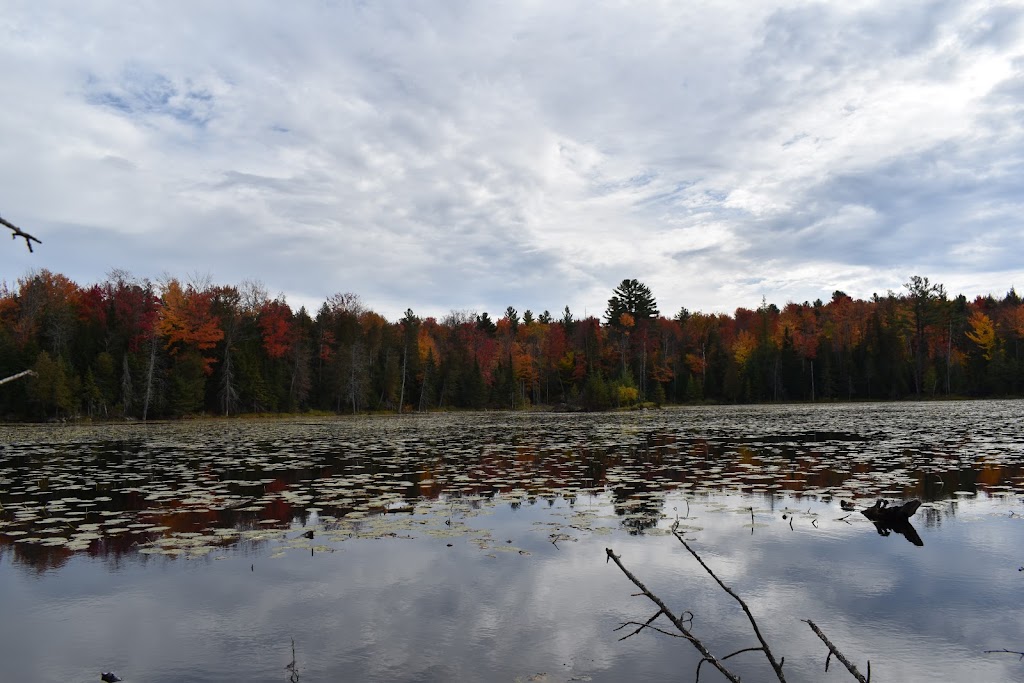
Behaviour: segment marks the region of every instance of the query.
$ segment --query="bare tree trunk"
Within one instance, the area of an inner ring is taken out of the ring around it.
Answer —
[[[701,348],[701,357],[702,361],[701,366],[701,397],[703,400],[706,384],[706,356],[705,347],[702,343]]]
[[[813,403],[815,400],[815,391],[814,368],[814,360],[813,357],[810,361],[811,375],[811,399]]]
[[[310,348],[305,342],[300,340],[294,344],[292,352],[292,368],[290,384],[289,397],[291,404],[291,409],[299,409],[301,403],[307,399],[311,384],[310,373],[311,369],[309,355]]]
[[[645,337],[641,366],[640,389],[642,400],[646,400],[646,387],[647,383],[646,372],[646,362],[647,358],[646,347],[646,339]]]
[[[150,401],[156,354],[157,336],[154,334],[151,341],[151,349],[149,365],[147,375],[147,380],[142,419],[146,421],[148,414],[148,409]]]
[[[950,320],[948,328],[947,341],[946,370],[946,391],[947,397],[950,393],[950,372],[951,350],[952,320]]]
[[[423,380],[421,384],[421,389],[420,396],[418,404],[418,412],[422,412],[425,408],[426,394],[426,390],[429,374],[429,366],[424,369],[424,375]]]
[[[127,418],[133,401],[133,391],[130,368],[128,360],[128,354],[123,355],[122,372],[122,383],[121,391],[122,395],[123,417]]]
[[[355,415],[357,411],[356,392],[357,394],[356,381],[356,371],[357,361],[356,357],[355,344],[353,344],[350,351],[350,398],[352,406],[352,411]]]
[[[402,378],[398,413],[402,413],[404,406],[404,397],[406,381],[408,353],[408,343],[406,343],[404,347],[402,369]]]
[[[773,402],[778,402],[778,396],[779,380],[778,376],[779,368],[779,357],[777,353],[774,364],[773,375]]]
[[[225,416],[229,416],[231,408],[237,401],[238,397],[238,393],[234,385],[234,375],[229,348],[226,345],[222,367],[222,383],[220,392],[222,403],[222,409]]]

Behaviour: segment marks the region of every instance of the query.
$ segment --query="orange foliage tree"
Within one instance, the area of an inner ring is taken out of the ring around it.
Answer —
[[[191,285],[184,289],[176,279],[172,279],[166,284],[162,293],[162,305],[158,325],[158,331],[165,339],[165,347],[173,357],[181,350],[191,350],[206,351],[214,348],[224,337],[219,318],[211,312],[212,293],[208,291],[198,291]],[[212,364],[215,359],[201,355],[204,373],[208,375],[212,373]]]

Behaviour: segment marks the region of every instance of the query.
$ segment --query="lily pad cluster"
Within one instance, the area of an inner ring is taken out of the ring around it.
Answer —
[[[614,525],[636,533],[666,533],[682,502],[735,493],[750,498],[872,499],[876,497],[954,500],[982,495],[1012,499],[1024,493],[1024,441],[1013,418],[1014,401],[910,406],[774,407],[675,409],[622,414],[471,413],[359,418],[228,421],[87,426],[0,426],[0,545],[75,553],[202,557],[238,542],[274,542],[276,550],[334,551],[346,540],[413,537],[466,538],[489,553],[528,551],[468,522],[495,507],[558,503],[572,519],[556,520],[543,529],[552,543],[571,543],[577,533],[604,533]]]

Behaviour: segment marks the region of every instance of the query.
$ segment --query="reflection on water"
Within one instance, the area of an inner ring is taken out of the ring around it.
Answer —
[[[906,538],[906,540],[917,546],[923,546],[923,541],[917,531],[908,519],[903,521],[890,521],[885,523],[877,522],[873,523],[879,535],[884,536],[888,536],[893,532]]]
[[[305,680],[528,680],[676,678],[692,654],[676,642],[645,635],[617,644],[616,625],[645,615],[624,578],[602,562],[609,546],[650,586],[696,614],[695,630],[725,653],[750,645],[748,631],[667,532],[675,521],[781,642],[789,680],[819,681],[824,652],[798,620],[812,617],[850,657],[870,658],[878,680],[912,680],[931,670],[937,680],[1007,680],[1024,673],[1017,663],[980,655],[981,649],[1024,646],[1017,610],[1022,471],[1021,402],[678,409],[613,415],[485,414],[103,426],[5,427],[0,434],[0,653],[16,680],[93,680],[100,670],[114,669],[128,681],[287,680],[295,671]],[[872,521],[839,507],[842,500],[867,509],[878,497],[926,501],[910,522]],[[753,660],[737,667],[751,681],[765,675]],[[297,670],[288,670],[291,638],[296,640]]]

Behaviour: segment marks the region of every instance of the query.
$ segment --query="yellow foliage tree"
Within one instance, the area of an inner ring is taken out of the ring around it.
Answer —
[[[744,366],[756,347],[757,342],[754,336],[748,331],[744,330],[738,334],[732,348],[733,348],[734,357],[738,365]]]
[[[637,388],[628,386],[618,386],[618,402],[620,406],[630,406],[636,404],[639,398],[639,392]]]
[[[969,321],[972,330],[966,332],[967,338],[977,345],[982,352],[983,357],[987,360],[992,360],[996,344],[996,338],[995,327],[992,320],[984,313],[980,311],[976,311],[971,314]]]

